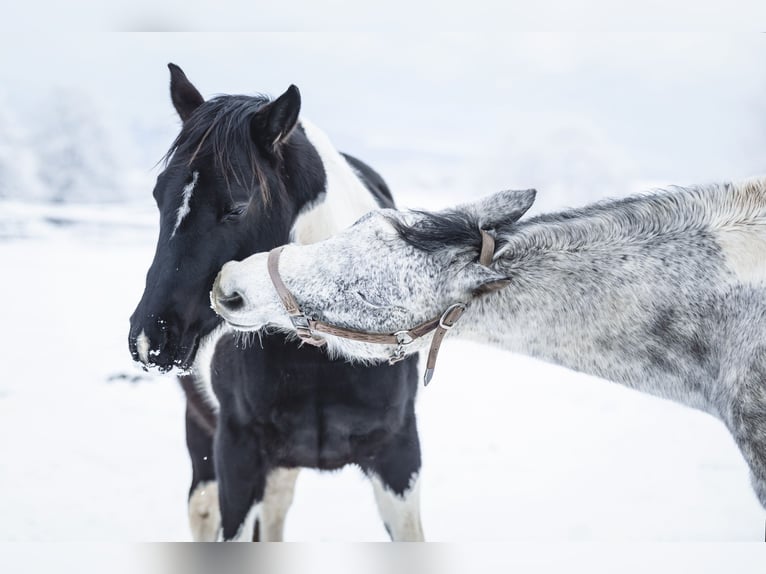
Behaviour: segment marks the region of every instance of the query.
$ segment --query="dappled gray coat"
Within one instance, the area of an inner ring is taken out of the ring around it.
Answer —
[[[453,302],[466,302],[470,306],[450,335],[485,342],[617,382],[709,412],[727,424],[751,469],[755,491],[766,507],[766,179],[740,183],[671,190],[523,220],[518,220],[534,201],[534,191],[504,192],[479,202],[440,213],[383,211],[367,217],[340,235],[315,245],[286,247],[279,270],[305,313],[344,327],[378,333],[393,333],[438,315]],[[237,310],[216,307],[225,319],[248,331],[271,325],[287,331],[292,328],[267,276],[265,254],[258,254],[240,263],[227,263],[218,278],[217,291],[241,293],[245,304]],[[327,337],[331,352],[362,360],[386,359],[394,347]],[[490,266],[479,265],[480,228],[492,230],[498,246]],[[406,352],[415,352],[428,344],[427,338],[408,346]]]

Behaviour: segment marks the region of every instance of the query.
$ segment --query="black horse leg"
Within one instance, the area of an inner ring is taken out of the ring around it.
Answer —
[[[259,506],[263,499],[268,470],[263,466],[257,436],[249,430],[237,426],[221,413],[219,425],[216,436],[215,457],[219,487],[219,499],[223,540],[252,540],[256,531],[255,526],[260,510]]]

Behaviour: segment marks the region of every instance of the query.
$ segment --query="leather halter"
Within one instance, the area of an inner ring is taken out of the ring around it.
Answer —
[[[322,333],[361,342],[398,345],[388,361],[393,364],[405,358],[405,347],[417,339],[434,332],[429,352],[424,375],[424,385],[428,384],[433,376],[436,361],[441,344],[447,332],[451,329],[467,308],[467,304],[460,302],[454,303],[446,308],[441,315],[424,322],[411,329],[398,331],[392,334],[369,333],[336,326],[307,317],[301,310],[295,298],[282,280],[278,269],[280,256],[285,245],[270,250],[268,257],[268,271],[275,289],[290,318],[299,338],[305,343],[319,347],[326,345],[326,341],[316,333]],[[492,235],[481,228],[482,243],[479,261],[481,265],[487,266],[491,263],[495,248],[495,241]]]

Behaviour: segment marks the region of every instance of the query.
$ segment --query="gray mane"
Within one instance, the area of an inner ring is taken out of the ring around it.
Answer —
[[[621,243],[649,242],[660,237],[704,232],[766,222],[766,179],[755,179],[740,183],[713,184],[686,188],[676,187],[616,200],[606,200],[583,208],[536,216],[519,222],[500,231],[498,256],[513,256],[517,251],[544,250],[575,251],[586,246],[611,246]]]
[[[583,208],[536,216],[518,221],[512,218],[505,222],[501,220],[495,226],[498,256],[512,256],[517,250],[525,252],[538,249],[570,251],[597,244],[610,245],[624,241],[650,241],[656,237],[693,232],[701,232],[763,221],[766,217],[766,179],[754,179],[743,183],[713,184],[686,188],[674,187],[649,194],[641,194],[623,199],[602,201]],[[391,216],[390,221],[400,238],[413,247],[431,254],[447,247],[462,250],[479,250],[481,245],[478,216],[465,210],[454,209],[434,213],[414,211],[419,216],[413,224]]]

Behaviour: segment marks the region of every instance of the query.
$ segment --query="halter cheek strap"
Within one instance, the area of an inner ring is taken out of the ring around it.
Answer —
[[[451,305],[439,316],[420,324],[409,330],[404,330],[391,334],[368,333],[336,326],[307,317],[301,310],[296,300],[283,281],[279,273],[279,258],[285,246],[281,246],[269,251],[267,268],[274,287],[289,316],[298,336],[303,342],[318,347],[326,346],[326,340],[316,334],[322,333],[352,340],[369,343],[397,345],[389,360],[389,365],[405,359],[407,346],[417,339],[434,332],[426,364],[424,379],[425,386],[432,379],[439,350],[444,337],[466,310],[467,304],[458,302]],[[495,241],[491,234],[481,229],[482,243],[479,259],[480,264],[487,266],[491,263],[495,248]]]

